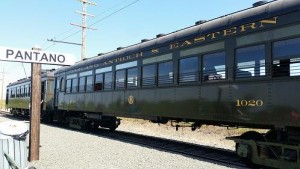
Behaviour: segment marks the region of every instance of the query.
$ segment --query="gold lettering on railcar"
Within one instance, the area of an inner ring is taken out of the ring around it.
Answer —
[[[223,30],[223,35],[225,36],[232,35],[237,33],[237,28],[235,27],[234,27],[227,29]]]
[[[236,100],[236,107],[259,107],[263,106],[264,102],[261,100]]]
[[[159,49],[152,49],[151,52],[153,54],[155,54],[159,52]]]
[[[277,22],[277,18],[279,17],[275,17],[271,18],[271,20],[262,20],[259,22],[260,24],[259,28],[260,27],[264,27],[264,24],[276,24]]]
[[[206,37],[204,36],[201,36],[194,38],[194,43],[201,42],[205,41],[206,39]]]
[[[247,27],[248,28],[254,29],[253,30],[257,28],[256,25],[256,23],[248,23],[250,24],[241,25],[240,28],[240,32],[242,32],[246,31]]]
[[[134,103],[134,98],[131,94],[129,97],[128,95],[128,102],[130,105]]]
[[[175,49],[179,47],[179,43],[178,42],[170,44],[170,49]]]
[[[187,40],[183,42],[181,46],[181,47],[188,46],[192,44],[193,44],[193,43]]]
[[[188,46],[198,43],[204,42],[207,40],[212,40],[221,37],[229,36],[230,35],[234,35],[238,33],[253,30],[264,27],[267,25],[272,25],[277,24],[278,18],[279,17],[275,17],[267,19],[266,19],[255,22],[250,23],[241,25],[240,26],[228,28],[226,29],[211,33],[197,36],[192,39],[187,39],[183,41],[179,42],[175,42],[168,44],[169,48],[169,50],[173,50],[178,48],[182,48]],[[115,63],[122,62],[129,60],[135,59],[141,57],[143,57],[143,51],[130,55],[121,57],[100,63],[103,65],[107,65]],[[160,52],[159,48],[154,48],[151,50],[151,54],[156,54],[160,53]]]
[[[217,34],[218,35],[221,33],[219,32],[213,32],[215,33],[208,34],[207,37],[210,37],[211,35],[211,39],[215,39]]]

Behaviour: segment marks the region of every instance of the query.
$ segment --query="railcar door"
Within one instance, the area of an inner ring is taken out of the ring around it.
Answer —
[[[43,111],[44,107],[44,102],[46,102],[46,101],[45,98],[46,100],[45,95],[45,90],[46,86],[45,88],[46,81],[42,81],[41,88],[41,108]]]
[[[59,89],[60,85],[59,82],[59,78],[55,78],[55,86],[54,93],[55,91],[54,96],[54,106],[57,107],[58,105],[58,100],[59,96],[58,98],[59,93]]]
[[[9,89],[7,89],[6,94],[6,105],[8,105],[9,99]]]

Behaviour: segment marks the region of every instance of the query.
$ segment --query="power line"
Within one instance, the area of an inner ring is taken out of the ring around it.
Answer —
[[[136,3],[141,0],[136,0],[127,5],[106,16],[95,22],[87,26],[89,27],[94,25],[104,20],[117,13],[123,10]],[[79,33],[80,32],[82,31],[80,30],[77,31],[62,39],[60,40],[63,41]],[[110,9],[103,12],[102,13],[102,14],[105,13],[111,9],[112,9],[118,6],[127,1],[129,0],[124,0],[126,1],[123,1],[115,6],[111,8]],[[48,49],[55,45],[55,43],[45,48],[44,50]]]
[[[99,22],[104,20],[113,15],[119,12],[132,5],[138,2],[139,1],[141,0],[135,0],[135,1],[125,6],[114,12],[99,20],[88,26],[96,25],[95,24],[99,23]]]

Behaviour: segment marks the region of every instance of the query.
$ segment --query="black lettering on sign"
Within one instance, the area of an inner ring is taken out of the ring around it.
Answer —
[[[63,63],[65,62],[65,56],[63,55],[58,55],[57,60],[58,58],[58,62]]]
[[[41,61],[43,61],[44,60],[48,62],[48,59],[46,54],[44,52],[40,60]]]
[[[23,60],[23,57],[21,51],[18,51],[15,57],[15,59],[18,59],[19,58]]]
[[[6,52],[6,58],[10,57],[9,56],[9,55],[13,55],[14,53],[14,51],[13,50],[9,50],[9,48]]]

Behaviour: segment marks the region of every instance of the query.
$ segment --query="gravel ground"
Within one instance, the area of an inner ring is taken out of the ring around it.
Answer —
[[[145,168],[150,169],[155,168],[174,169],[172,168],[205,169],[215,168],[214,169],[228,168],[223,166],[186,157],[179,155],[153,149],[146,147],[125,143],[121,141],[112,140],[81,132],[41,124],[41,137],[40,160],[30,163],[30,166],[34,166],[38,169],[62,169],[66,168],[71,169],[75,168],[92,169],[120,169]],[[129,131],[149,135],[153,135],[161,137],[167,137],[179,140],[226,148],[231,149],[234,144],[223,140],[225,139],[217,135],[219,132],[217,129],[215,134],[208,130],[207,126],[204,133],[200,130],[192,134],[186,129],[181,129],[177,132],[172,128],[166,125],[159,126],[140,120],[133,120],[125,119],[118,130]],[[10,120],[4,117],[0,113],[0,122]]]

